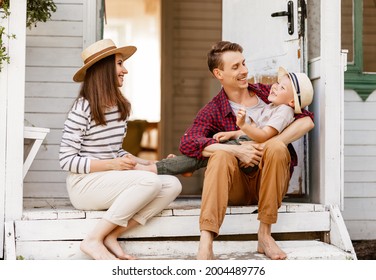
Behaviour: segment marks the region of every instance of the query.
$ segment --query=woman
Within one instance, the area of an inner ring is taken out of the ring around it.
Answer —
[[[121,93],[119,87],[123,86],[124,75],[128,73],[122,63],[137,51],[134,46],[128,46],[117,48],[110,38],[96,42],[81,53],[84,64],[73,77],[74,82],[83,82],[79,94],[70,111],[64,125],[64,129],[60,147],[59,159],[61,168],[69,172],[67,179],[67,189],[71,202],[76,209],[89,210],[107,210],[103,217],[82,242],[80,246],[81,250],[94,259],[134,259],[134,257],[125,253],[116,239],[125,232],[140,224],[144,225],[146,221],[161,211],[181,193],[181,183],[176,177],[168,175],[158,175],[146,171],[134,170],[135,164],[148,162],[130,154],[122,149],[122,144],[126,129],[127,120],[131,110],[131,104]]]

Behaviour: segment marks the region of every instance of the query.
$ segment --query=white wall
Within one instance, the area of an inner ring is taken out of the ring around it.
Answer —
[[[344,210],[343,215],[350,234],[351,239],[355,240],[366,239],[376,239],[376,140],[376,90],[371,94],[366,101],[362,101],[355,91],[349,90],[345,90],[345,110],[344,114],[345,120],[345,146],[344,150],[345,156],[344,164],[345,170],[345,193]]]
[[[67,197],[65,183],[66,173],[60,169],[58,158],[59,147],[64,122],[68,111],[78,93],[79,84],[72,81],[72,76],[82,64],[80,55],[84,45],[89,33],[84,25],[84,19],[87,15],[87,0],[56,0],[57,10],[52,16],[51,20],[44,23],[38,23],[37,27],[27,30],[26,46],[26,72],[25,125],[50,128],[50,132],[43,143],[29,171],[24,180],[24,197]],[[91,29],[95,31],[95,27]]]

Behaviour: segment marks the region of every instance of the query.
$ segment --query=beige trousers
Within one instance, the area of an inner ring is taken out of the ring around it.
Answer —
[[[276,223],[278,209],[281,205],[282,200],[287,191],[290,178],[289,166],[291,161],[289,152],[285,144],[279,141],[272,141],[264,147],[264,153],[258,169],[247,175],[240,170],[237,158],[229,153],[224,151],[217,151],[210,157],[205,174],[202,196],[201,212],[200,217],[200,230],[212,231],[217,237],[225,215],[228,204],[231,205],[245,205],[258,204],[258,218],[261,222],[269,224]]]
[[[180,194],[182,187],[180,181],[175,176],[165,175],[157,175],[151,172],[134,170],[128,170],[124,171],[114,171],[96,172],[88,174],[80,174],[70,173],[67,178],[67,189],[71,202],[75,208],[83,210],[107,210],[103,217],[110,222],[122,226],[127,226],[128,221],[132,218],[144,226],[146,221],[160,212],[167,206]]]

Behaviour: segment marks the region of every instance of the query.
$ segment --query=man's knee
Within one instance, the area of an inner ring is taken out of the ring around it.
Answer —
[[[264,149],[264,153],[266,153],[270,156],[277,157],[284,157],[288,156],[289,158],[289,152],[287,147],[282,141],[278,140],[273,140],[269,142],[268,143]]]
[[[218,163],[222,165],[231,164],[237,163],[237,158],[229,152],[221,150],[220,150],[213,152],[209,159],[209,163],[207,164],[213,164],[214,162]]]

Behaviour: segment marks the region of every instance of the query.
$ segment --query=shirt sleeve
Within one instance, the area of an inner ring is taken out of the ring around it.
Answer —
[[[214,122],[213,114],[211,111],[209,106],[207,105],[199,112],[194,120],[193,124],[187,129],[185,133],[181,138],[180,146],[179,149],[181,153],[189,157],[202,158],[202,151],[205,147],[209,145],[218,142],[212,138],[213,135],[216,130],[214,126],[215,120]]]
[[[79,100],[73,106],[64,124],[64,128],[61,142],[60,144],[59,161],[61,168],[66,171],[70,171],[76,173],[90,173],[90,158],[80,156],[80,152],[85,133],[89,129],[91,120],[90,113],[90,109],[87,101]]]
[[[313,122],[314,120],[314,114],[311,112],[305,109],[302,109],[302,113],[300,114],[295,114],[294,118],[297,119],[302,118],[308,116],[312,119]]]
[[[282,104],[283,105],[279,105],[273,113],[272,115],[266,123],[265,125],[268,126],[275,128],[278,132],[279,133],[280,133],[290,124],[294,121],[294,112],[292,108],[286,105]]]

